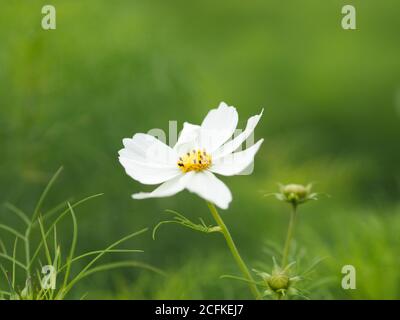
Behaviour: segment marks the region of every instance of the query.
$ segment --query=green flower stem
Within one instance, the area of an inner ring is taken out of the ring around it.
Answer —
[[[208,201],[207,204],[214,218],[218,225],[222,229],[220,230],[224,236],[228,246],[235,260],[244,276],[249,282],[249,286],[251,291],[257,300],[261,299],[261,296],[247,267],[245,263],[241,257],[229,231],[214,205]]]
[[[287,235],[282,258],[282,263],[281,267],[284,268],[287,264],[287,263],[289,252],[291,241],[293,236],[296,219],[296,215],[297,207],[295,204],[293,204],[289,223]]]

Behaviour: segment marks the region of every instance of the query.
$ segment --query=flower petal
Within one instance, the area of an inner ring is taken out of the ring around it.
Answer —
[[[213,159],[217,159],[229,154],[233,152],[239,148],[242,144],[254,131],[263,113],[264,109],[262,109],[261,113],[258,115],[253,116],[248,119],[247,124],[245,130],[236,137],[230,141],[226,143],[213,153]]]
[[[174,195],[184,189],[187,182],[190,178],[192,174],[188,172],[188,174],[178,176],[170,180],[165,182],[151,192],[147,193],[143,192],[137,193],[132,195],[132,198],[137,199],[155,198],[162,197],[166,197]]]
[[[142,163],[161,164],[166,165],[175,165],[177,160],[178,156],[174,150],[164,143],[153,136],[148,134],[136,133],[131,139],[127,138],[123,139],[123,143],[125,147],[125,149],[120,150],[120,156],[123,151],[123,156],[133,160],[138,161]]]
[[[161,165],[154,163],[148,163],[142,162],[123,156],[125,150],[121,150],[119,160],[128,175],[134,179],[144,184],[159,184],[175,177],[182,173],[179,169],[177,165],[174,166],[170,165]]]
[[[126,173],[134,179],[144,184],[158,184],[171,179],[175,177],[181,173],[176,163],[178,156],[174,150],[156,138],[147,134],[139,133],[134,135],[132,139],[125,138],[123,141],[125,148],[119,151],[119,160],[125,169]]]
[[[185,122],[182,130],[180,134],[177,142],[173,148],[178,155],[186,153],[187,151],[197,147],[198,145],[199,136],[200,132],[200,126]]]
[[[215,173],[227,176],[230,176],[240,174],[250,174],[252,170],[247,170],[254,160],[255,155],[259,149],[264,139],[260,139],[258,142],[246,150],[234,153],[228,155],[215,160],[213,158],[213,163],[209,170]],[[248,172],[244,172],[245,169]]]
[[[186,188],[191,192],[195,193],[201,197],[215,204],[222,209],[227,209],[232,199],[231,193],[227,186],[220,180],[214,176],[211,172],[204,171],[194,173],[188,182]]]
[[[215,150],[228,140],[233,134],[236,128],[238,121],[238,115],[236,110],[234,107],[230,106],[223,102],[222,101],[217,109],[212,109],[207,115],[203,121],[201,125],[200,136],[200,144],[202,148],[206,149],[207,152],[212,152]]]

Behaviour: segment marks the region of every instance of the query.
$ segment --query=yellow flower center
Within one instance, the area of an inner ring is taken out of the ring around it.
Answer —
[[[209,168],[212,162],[211,155],[209,154],[204,150],[203,151],[199,150],[193,150],[190,152],[188,152],[180,157],[177,163],[178,167],[184,172],[195,171],[201,171],[206,169]]]

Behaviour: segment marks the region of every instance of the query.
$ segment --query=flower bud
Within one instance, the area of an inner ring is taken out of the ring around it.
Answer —
[[[273,194],[278,200],[283,201],[290,203],[295,206],[302,203],[306,202],[310,200],[317,200],[318,193],[311,193],[312,184],[309,184],[306,186],[298,184],[289,184],[285,185],[280,185],[280,192]]]
[[[269,286],[273,291],[284,290],[288,289],[290,279],[288,275],[285,271],[281,270],[278,270],[273,272],[271,276],[267,279],[267,282]]]
[[[290,263],[284,268],[277,264],[276,259],[273,257],[274,266],[273,266],[271,274],[261,271],[253,269],[257,274],[258,276],[262,278],[265,289],[264,296],[274,297],[275,298],[280,299],[284,297],[298,296],[299,290],[297,287],[297,283],[303,279],[302,277],[294,275],[291,270],[295,262]]]
[[[301,202],[305,200],[309,192],[307,188],[305,186],[297,184],[290,184],[283,186],[282,191],[282,192],[285,196],[290,202],[294,202],[296,203]]]

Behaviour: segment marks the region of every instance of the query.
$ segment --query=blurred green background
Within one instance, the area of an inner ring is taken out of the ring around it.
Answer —
[[[303,248],[307,259],[327,257],[317,268],[316,280],[327,277],[332,280],[310,292],[310,298],[345,299],[349,298],[400,299],[400,227],[399,176],[400,58],[400,4],[397,0],[377,1],[350,1],[357,9],[357,30],[346,31],[341,28],[341,9],[348,1],[201,1],[127,1],[61,0],[2,1],[0,15],[0,201],[13,203],[30,213],[50,177],[62,164],[64,171],[44,204],[47,209],[68,198],[78,199],[104,191],[103,196],[77,209],[79,225],[79,252],[101,248],[130,232],[154,225],[164,217],[164,209],[174,209],[193,219],[202,217],[211,224],[211,217],[203,200],[185,191],[171,198],[134,201],[130,194],[153,188],[140,185],[126,175],[117,158],[124,137],[156,128],[168,131],[168,120],[177,120],[180,130],[184,120],[199,124],[208,111],[223,101],[238,107],[240,128],[244,127],[248,117],[265,108],[264,114],[254,137],[266,139],[256,158],[255,171],[251,176],[222,178],[233,192],[233,201],[228,211],[220,212],[228,224],[242,254],[251,267],[272,261],[265,251],[266,242],[272,241],[282,246],[289,218],[287,205],[262,195],[276,190],[278,182],[316,183],[315,190],[331,195],[301,207],[296,234],[297,248]],[[89,298],[154,299],[251,298],[246,284],[218,277],[223,274],[239,274],[221,236],[197,233],[175,225],[162,227],[155,242],[149,232],[131,241],[128,247],[146,250],[137,258],[167,271],[166,278],[144,270],[121,270],[95,275],[83,281],[70,297],[76,298],[86,291]],[[45,31],[41,28],[41,7],[52,3],[57,9],[57,30]],[[353,264],[357,270],[357,290],[343,290],[340,285],[342,265]],[[70,222],[66,220],[62,232],[65,242],[70,241]],[[13,219],[5,209],[0,209],[1,222],[14,223]],[[119,260],[118,255],[105,260]]]

